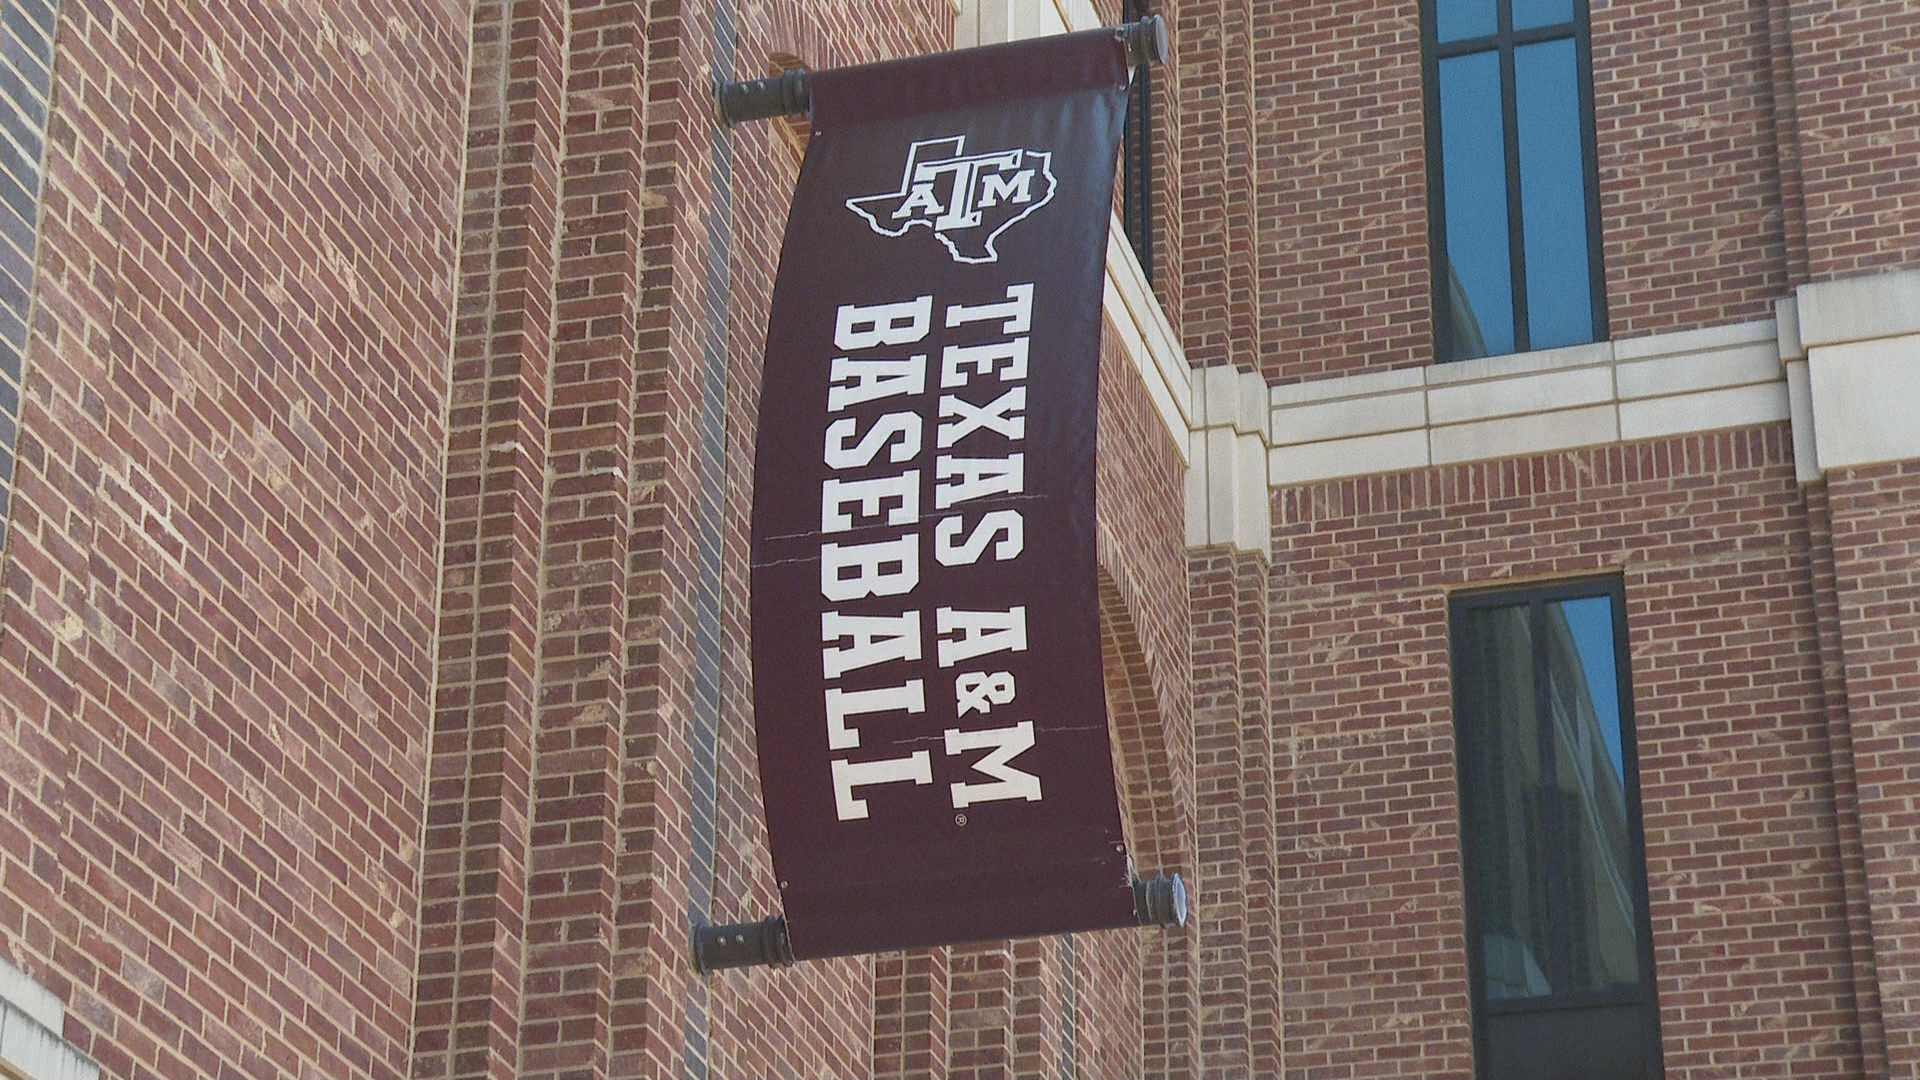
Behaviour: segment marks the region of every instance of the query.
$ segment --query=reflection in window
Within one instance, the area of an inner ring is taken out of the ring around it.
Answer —
[[[1429,183],[1435,276],[1434,316],[1439,360],[1452,360],[1589,342],[1605,335],[1597,238],[1598,212],[1588,88],[1585,4],[1570,0],[1428,0],[1426,27]]]
[[[1619,582],[1597,582],[1515,593],[1463,596],[1453,602],[1454,682],[1469,926],[1472,930],[1476,1028],[1484,1078],[1554,1076],[1538,1047],[1561,1037],[1552,1025],[1573,1024],[1582,1034],[1581,1054],[1619,1064],[1594,1075],[1651,1076],[1659,1069],[1630,708],[1621,642],[1625,639]]]

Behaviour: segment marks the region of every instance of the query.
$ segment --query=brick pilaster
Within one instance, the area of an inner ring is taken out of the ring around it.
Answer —
[[[952,947],[950,964],[951,980],[948,1076],[951,1080],[1000,1080],[1011,1075],[1014,1051],[1013,1005],[1014,1001],[1014,946],[1011,941]]]
[[[1832,545],[1843,667],[1873,947],[1872,976],[1879,990],[1887,1076],[1912,1075],[1920,1066],[1920,939],[1913,897],[1920,894],[1920,871],[1914,858],[1912,837],[1920,825],[1920,758],[1914,748],[1914,732],[1920,729],[1920,462],[1910,461],[1828,471]],[[1863,1012],[1872,998],[1862,993]]]
[[[449,427],[437,683],[423,880],[422,943],[415,1010],[414,1071],[421,1076],[512,1077],[520,1071],[532,721],[538,681],[538,569],[543,545],[552,322],[564,16],[556,2],[500,0],[475,6],[468,114],[469,142]]]
[[[949,1047],[950,961],[947,947],[882,954],[874,958],[874,1016],[873,1073],[875,1080],[943,1080],[947,1074]]]

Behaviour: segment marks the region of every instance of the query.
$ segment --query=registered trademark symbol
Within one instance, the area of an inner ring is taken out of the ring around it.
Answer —
[[[956,814],[954,820],[956,825],[964,827],[967,823],[967,816],[963,813],[961,814]]]

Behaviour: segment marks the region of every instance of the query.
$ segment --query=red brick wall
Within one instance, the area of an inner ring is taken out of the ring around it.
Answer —
[[[1188,0],[1180,6],[1170,27],[1175,54],[1180,172],[1168,177],[1168,188],[1178,188],[1180,237],[1177,263],[1167,265],[1180,278],[1179,333],[1189,362],[1197,367],[1228,363],[1251,367],[1259,323],[1255,163],[1257,132],[1252,123],[1254,13],[1248,0]]]
[[[1255,5],[1258,178],[1260,285],[1263,316],[1257,365],[1271,383],[1430,363],[1432,357],[1418,5],[1410,0],[1383,4],[1367,0],[1301,4],[1263,0]]]
[[[1920,94],[1916,94],[1912,60],[1920,50],[1920,20],[1907,0],[1821,0],[1791,5],[1792,68],[1810,273],[1816,279],[1843,277],[1877,269],[1920,265]]]
[[[1913,852],[1915,798],[1920,795],[1912,733],[1920,703],[1920,518],[1920,461],[1834,471],[1828,475],[1832,546],[1847,714],[1846,736],[1857,793],[1859,835],[1862,840],[1876,986],[1870,988],[1884,1011],[1885,1075],[1908,1075],[1920,1066],[1920,1006],[1913,989],[1920,951],[1912,899],[1920,885]]]
[[[447,357],[463,118],[465,6],[451,2],[353,1],[272,13],[120,2],[66,4],[59,32],[37,300],[0,624],[0,947],[67,1005],[64,1035],[112,1075],[396,1075],[406,1070],[425,773]]]
[[[1745,0],[1642,0],[1632,4],[1593,4],[1591,21],[1596,131],[1599,155],[1608,311],[1611,336],[1625,337],[1771,316],[1773,301],[1787,293],[1781,190],[1776,150],[1768,11]]]
[[[1814,254],[1816,277],[1911,261],[1919,224],[1908,224],[1914,155],[1909,145],[1897,58],[1912,53],[1914,19],[1890,17],[1899,4],[1847,5],[1844,15],[1797,16],[1791,48],[1769,9],[1738,0],[1593,5],[1592,33],[1607,302],[1612,337],[1627,337],[1768,316],[1806,256],[1787,244],[1805,233],[1820,251],[1853,242],[1850,255]],[[1242,252],[1226,247],[1239,194],[1222,121],[1235,108],[1235,81],[1217,61],[1231,47],[1232,5],[1183,4],[1179,23],[1185,171],[1181,210],[1187,347],[1197,365],[1224,350],[1236,318],[1254,320],[1260,369],[1272,382],[1287,382],[1430,363],[1432,355],[1418,4],[1412,3],[1253,4],[1254,218]],[[1799,135],[1792,98],[1771,81],[1784,74],[1802,79],[1807,51],[1819,49],[1820,88],[1803,92]],[[1215,284],[1247,260],[1257,264],[1259,288],[1252,299]],[[1808,147],[1806,226],[1800,221],[1796,136]],[[1861,98],[1886,105],[1861,113]]]
[[[1840,841],[1837,834],[1808,535],[1784,426],[1281,490],[1275,497],[1274,695],[1287,1067],[1323,1076],[1470,1076],[1471,1053],[1446,631],[1448,588],[1602,573],[1624,574],[1656,966],[1668,1077],[1763,1074],[1791,1059],[1793,1075],[1846,1077],[1859,1069]]]

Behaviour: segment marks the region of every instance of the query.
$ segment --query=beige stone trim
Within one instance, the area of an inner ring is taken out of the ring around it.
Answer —
[[[1271,481],[1288,485],[1776,422],[1790,418],[1788,383],[1781,367],[1775,319],[1689,331],[1275,387],[1271,392],[1272,420]]]
[[[73,1048],[59,1035],[64,1023],[64,1007],[56,997],[12,965],[0,959],[0,1075],[22,1077],[26,1080],[99,1080],[99,1066]]]

